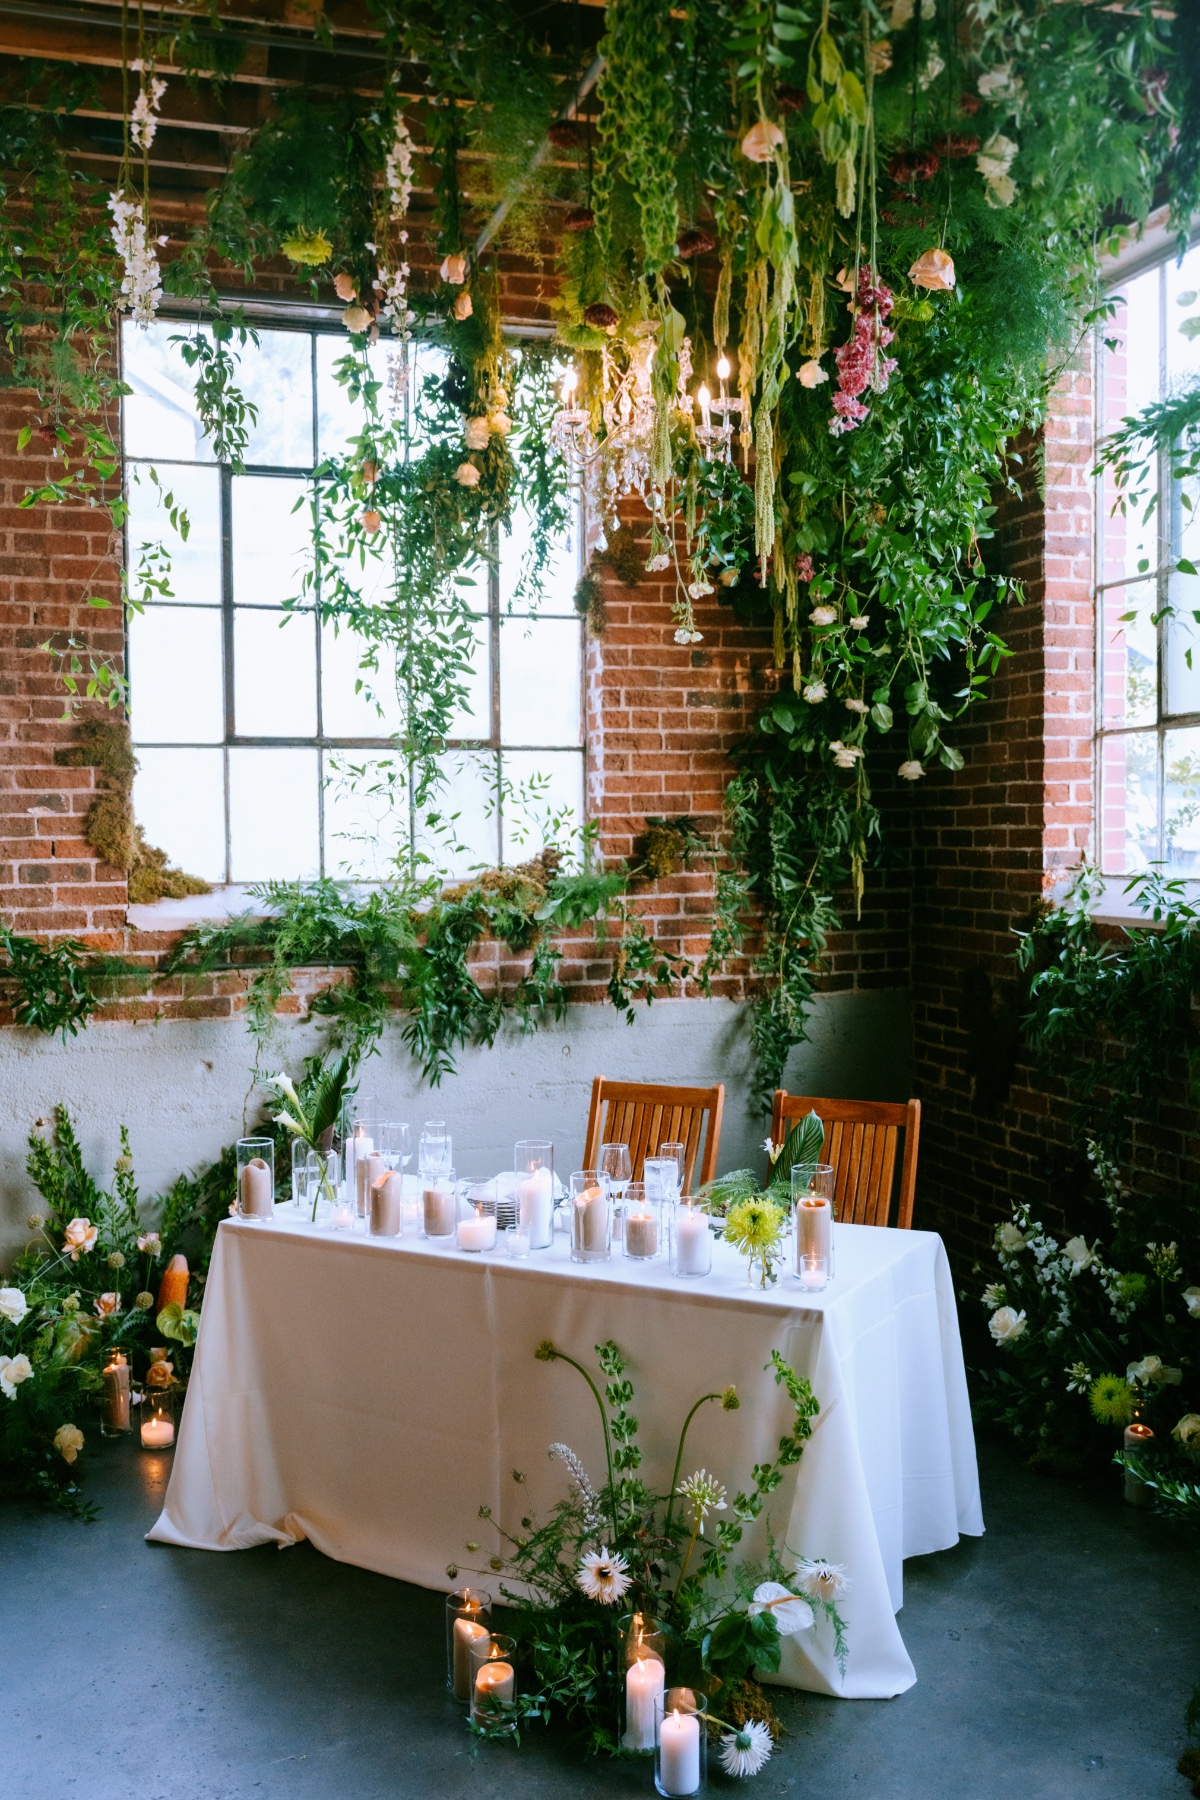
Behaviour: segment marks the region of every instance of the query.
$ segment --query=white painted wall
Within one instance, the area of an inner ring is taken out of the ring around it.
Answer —
[[[659,1000],[627,1027],[607,1005],[573,1005],[564,1021],[524,1038],[508,1031],[492,1049],[461,1054],[457,1073],[434,1092],[423,1084],[395,1029],[386,1034],[380,1056],[363,1068],[362,1087],[389,1101],[391,1114],[417,1125],[433,1113],[450,1121],[459,1173],[483,1173],[509,1165],[517,1137],[552,1136],[560,1172],[579,1166],[592,1077],[727,1084],[719,1167],[759,1163],[766,1122],[748,1111],[748,1047],[743,1007],[727,1000]],[[70,1043],[15,1029],[0,1031],[0,1267],[26,1239],[25,1219],[38,1202],[24,1169],[27,1133],[60,1100],[72,1110],[88,1167],[107,1184],[121,1123],[128,1126],[141,1193],[149,1199],[181,1172],[202,1165],[242,1132],[255,1047],[241,1020],[92,1024]],[[793,1050],[784,1079],[790,1090],[844,1097],[898,1099],[909,1096],[910,1040],[908,994],[891,990],[819,996],[813,1009],[811,1040]],[[318,1041],[313,1025],[280,1024],[284,1060],[293,1070]]]

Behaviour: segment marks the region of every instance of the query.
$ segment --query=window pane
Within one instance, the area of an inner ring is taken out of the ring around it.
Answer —
[[[581,732],[581,699],[580,686],[581,628],[578,620],[505,618],[500,625],[501,706],[502,741],[506,744],[568,746],[579,745]]]
[[[478,619],[473,622],[474,647],[470,674],[465,684],[468,696],[466,705],[456,711],[452,718],[448,734],[451,739],[475,739],[487,741],[492,739],[490,632],[487,619]]]
[[[1186,603],[1180,595],[1181,611],[1165,622],[1165,657],[1166,694],[1164,711],[1172,715],[1200,712],[1200,625],[1192,618],[1190,610],[1182,610]],[[1172,587],[1196,589],[1195,578],[1176,577]],[[1193,592],[1188,598],[1195,604],[1200,597]]]
[[[1117,348],[1107,354],[1105,372],[1106,422],[1109,428],[1121,418],[1138,412],[1160,397],[1161,365],[1160,332],[1160,270],[1157,266],[1119,287],[1119,303],[1112,325],[1103,327],[1103,337],[1117,339]]]
[[[1200,372],[1200,244],[1190,250],[1179,267],[1171,260],[1166,266],[1167,298],[1167,333],[1166,340],[1168,385],[1173,386],[1187,376]]]
[[[325,873],[331,877],[378,881],[394,877],[398,867],[407,865],[410,821],[406,768],[397,758],[343,753],[327,754],[324,802]]]
[[[1102,741],[1102,794],[1101,851],[1103,872],[1113,874],[1133,873],[1158,860],[1157,736],[1153,733],[1104,737]]]
[[[204,437],[194,398],[194,372],[187,367],[173,338],[197,336],[198,328],[176,321],[157,321],[143,329],[126,321],[122,331],[122,375],[132,392],[124,398],[122,411],[125,455],[132,457],[160,457],[212,463],[212,448]]]
[[[235,882],[311,879],[318,874],[318,759],[316,749],[292,748],[234,748],[229,751],[230,793],[231,879]]]
[[[217,469],[166,465],[159,472],[159,485],[155,486],[149,466],[132,464],[129,469],[127,489],[129,511],[127,529],[131,591],[136,599],[141,597],[137,576],[143,546],[162,546],[170,565],[165,569],[152,558],[148,572],[156,578],[164,572],[175,602],[220,604],[221,595],[219,480]],[[169,497],[187,515],[188,533],[186,540],[171,522],[164,502]]]
[[[1164,842],[1165,856],[1170,872],[1177,875],[1200,876],[1200,727],[1166,733],[1164,745]]]
[[[150,844],[166,851],[173,865],[213,883],[225,881],[225,829],[223,753],[220,749],[140,749],[133,791],[134,813]]]
[[[577,752],[505,752],[502,759],[504,780],[503,854],[506,864],[527,860],[548,843],[555,843],[565,850],[574,849],[583,819],[583,753]]]
[[[150,606],[143,614],[130,614],[128,630],[131,694],[130,721],[135,743],[220,743],[224,737],[223,670],[221,616],[219,609]]]
[[[307,332],[258,330],[258,348],[249,340],[241,351],[236,383],[245,398],[257,407],[257,420],[250,430],[244,461],[249,464],[270,464],[308,468],[313,462],[311,338]]]
[[[317,724],[316,697],[315,630],[312,615],[290,615],[276,611],[237,608],[234,615],[234,735],[241,737],[265,736],[280,737],[315,736]]]
[[[381,738],[393,736],[399,729],[399,708],[396,696],[394,651],[387,645],[369,646],[366,641],[342,625],[336,632],[332,621],[322,625],[322,721],[324,736],[335,738]],[[374,649],[377,669],[363,668],[362,662],[367,649]]]
[[[532,608],[540,613],[574,614],[574,594],[580,571],[577,506],[573,501],[568,508],[571,522],[568,535],[553,546],[542,581],[541,598],[519,592],[522,574],[526,571],[531,550],[530,518],[523,508],[514,513],[511,534],[500,533],[500,576],[502,605],[514,605],[523,609]]]
[[[232,541],[233,591],[235,602],[248,605],[274,605],[300,595],[302,577],[311,564],[312,513],[308,503],[309,485],[303,479],[261,476],[244,476],[232,478]]]
[[[442,788],[417,814],[415,837],[418,852],[428,859],[429,865],[452,877],[464,877],[474,868],[496,866],[499,852],[496,794],[497,770],[494,752],[453,752],[445,758],[446,781]]]
[[[364,405],[350,401],[347,389],[336,379],[335,368],[349,353],[348,339],[342,334],[318,334],[316,341],[318,404],[318,454],[321,459],[346,454],[349,440],[363,431],[366,417]],[[368,356],[373,378],[382,384],[376,401],[386,418],[388,411],[389,352],[395,358],[398,349],[382,340],[369,348]]]
[[[1148,724],[1157,720],[1157,637],[1152,618],[1158,598],[1154,584],[1144,583],[1107,590],[1100,598],[1103,622],[1102,657],[1103,683],[1103,718],[1107,725]]]

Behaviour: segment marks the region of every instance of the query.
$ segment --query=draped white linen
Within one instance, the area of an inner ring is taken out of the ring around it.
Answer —
[[[843,1679],[824,1623],[785,1641],[781,1682],[846,1698],[895,1696],[917,1679],[893,1616],[902,1603],[902,1559],[945,1548],[983,1528],[964,1370],[948,1262],[936,1234],[838,1225],[834,1282],[817,1296],[786,1282],[764,1292],[748,1286],[744,1261],[718,1242],[709,1279],[673,1279],[664,1262],[571,1265],[564,1238],[525,1261],[461,1253],[418,1238],[390,1240],[332,1234],[287,1210],[268,1223],[223,1222],[217,1235],[193,1372],[164,1510],[148,1538],[176,1546],[226,1550],[309,1539],[326,1555],[431,1588],[450,1589],[447,1564],[483,1568],[496,1546],[480,1504],[510,1533],[562,1495],[566,1471],[546,1454],[551,1442],[569,1442],[600,1486],[605,1463],[598,1409],[576,1371],[533,1358],[544,1338],[592,1368],[596,1344],[613,1337],[629,1359],[647,1484],[667,1487],[683,1415],[699,1395],[736,1385],[741,1408],[702,1407],[689,1434],[684,1473],[703,1465],[734,1490],[748,1485],[751,1463],[770,1460],[792,1414],[767,1365],[775,1347],[811,1381],[821,1409],[802,1459],[770,1501],[772,1530],[792,1552],[845,1564],[851,1584],[840,1605],[848,1626],[849,1662]],[[761,1523],[741,1547],[750,1560],[764,1549]]]

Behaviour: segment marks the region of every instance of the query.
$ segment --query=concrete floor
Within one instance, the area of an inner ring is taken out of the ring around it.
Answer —
[[[141,1537],[161,1504],[166,1461],[107,1443],[92,1460],[90,1491],[104,1510],[91,1527],[15,1505],[0,1507],[0,1795],[16,1800],[369,1800],[431,1796],[477,1800],[651,1794],[650,1775],[627,1764],[578,1763],[540,1729],[517,1750],[487,1745],[473,1761],[459,1714],[444,1694],[442,1597],[324,1559],[307,1545],[220,1555],[146,1546]],[[837,1800],[1101,1800],[1186,1800],[1187,1786],[1174,1770],[1186,1700],[1200,1672],[1197,1552],[1116,1497],[1031,1476],[1003,1445],[980,1449],[988,1536],[908,1564],[901,1626],[920,1680],[893,1702],[841,1702],[805,1695],[783,1697],[789,1734],[762,1775],[746,1785],[711,1777],[712,1789]]]

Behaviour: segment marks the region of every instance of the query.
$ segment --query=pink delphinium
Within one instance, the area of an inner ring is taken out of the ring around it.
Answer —
[[[852,335],[849,341],[835,352],[839,390],[833,396],[834,417],[830,419],[829,431],[837,436],[854,429],[868,417],[868,409],[859,398],[869,388],[877,392],[885,391],[897,361],[880,353],[893,341],[894,331],[885,323],[893,310],[894,300],[891,291],[882,282],[875,282],[870,265],[863,265],[859,271]]]

